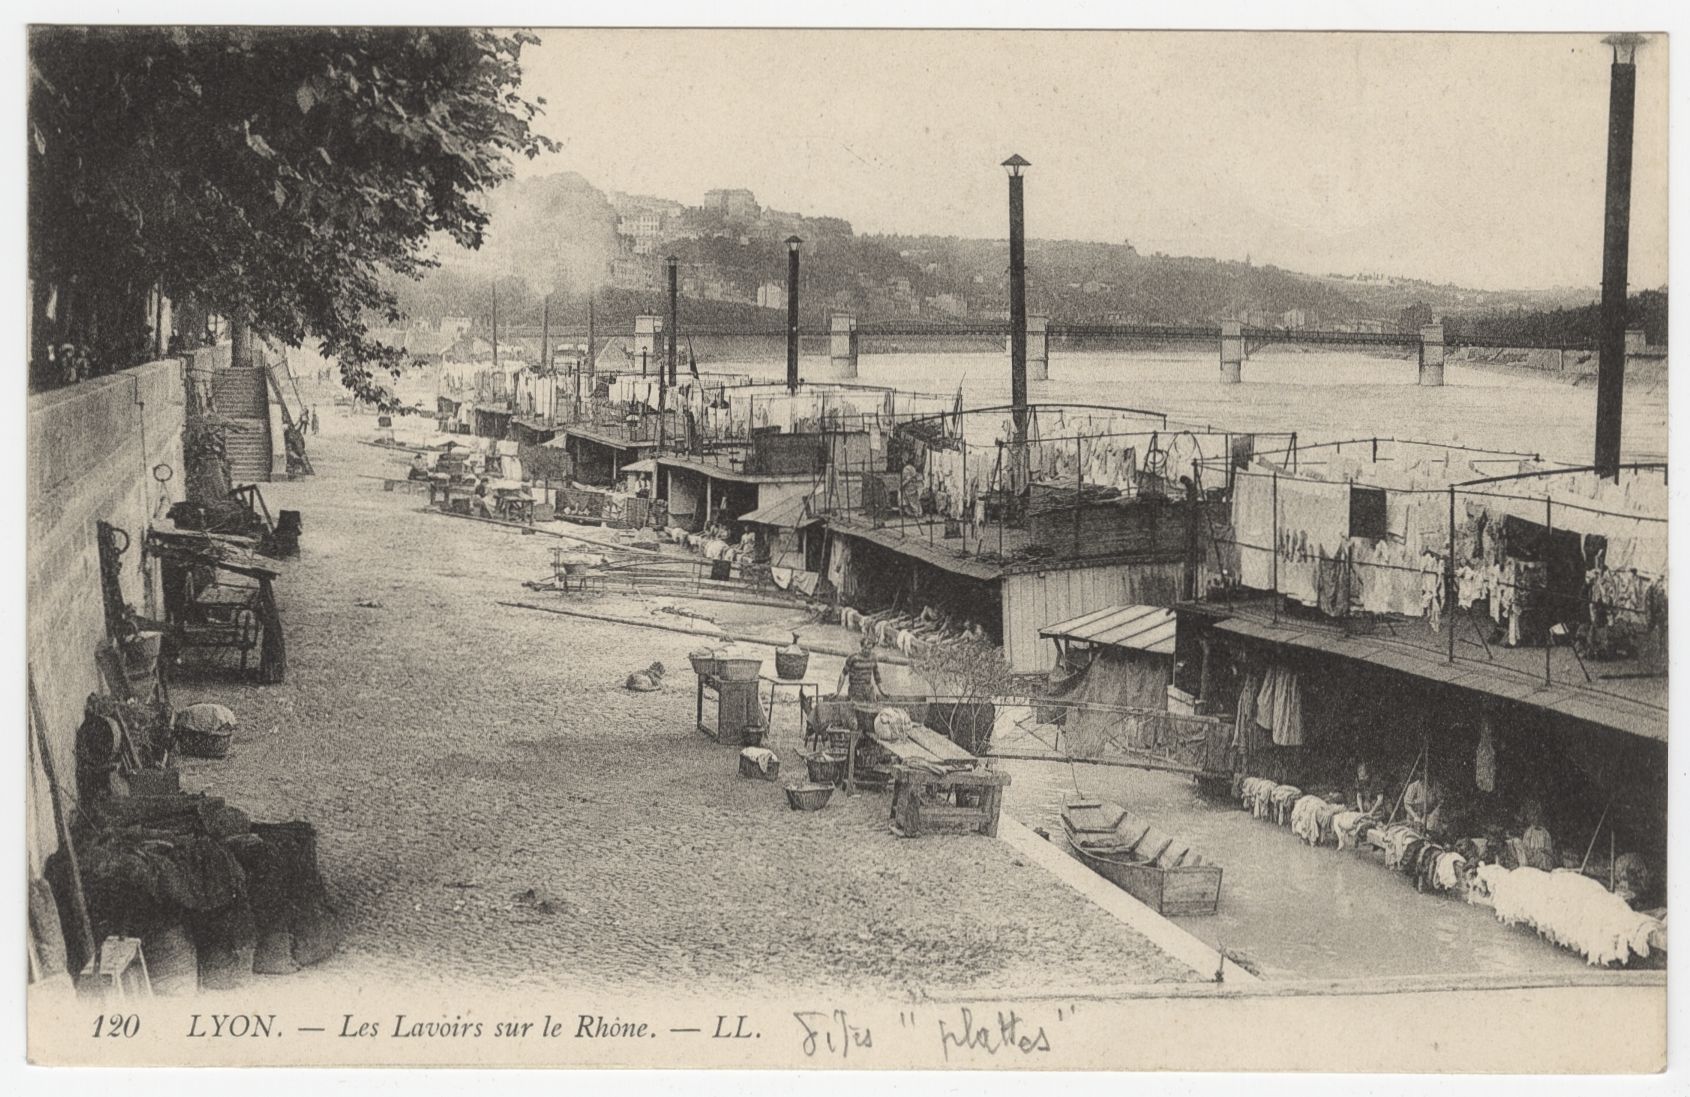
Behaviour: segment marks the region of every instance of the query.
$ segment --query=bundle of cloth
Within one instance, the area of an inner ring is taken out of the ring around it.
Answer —
[[[1250,811],[1254,818],[1263,818],[1268,816],[1271,810],[1273,790],[1278,787],[1276,782],[1261,777],[1245,777],[1239,782],[1238,795],[1243,806]]]
[[[1652,947],[1662,947],[1665,929],[1663,921],[1632,909],[1623,899],[1607,890],[1602,884],[1577,871],[1564,869],[1547,872],[1527,866],[1511,869],[1489,863],[1477,867],[1474,890],[1480,899],[1490,901],[1500,922],[1530,926],[1546,939],[1580,954],[1593,966],[1627,962],[1632,956],[1648,957]]]
[[[1353,810],[1341,810],[1331,819],[1331,828],[1338,849],[1357,848],[1364,836],[1370,829],[1378,826],[1379,820],[1373,815]]]
[[[1373,832],[1373,843],[1384,851],[1386,867],[1402,871],[1426,841],[1426,836],[1419,828],[1405,823],[1394,823]]]
[[[1330,802],[1322,796],[1312,794],[1302,796],[1293,804],[1290,819],[1290,827],[1293,833],[1309,845],[1314,846],[1337,841],[1335,826],[1336,817],[1344,811],[1344,805]]]
[[[843,607],[840,612],[842,626],[872,637],[877,645],[895,648],[905,655],[912,657],[932,646],[948,646],[966,642],[982,642],[986,640],[985,630],[979,624],[961,625],[930,607],[914,615],[893,610],[884,610],[866,615],[850,607]]]
[[[1298,787],[1286,784],[1279,784],[1273,789],[1270,795],[1274,821],[1283,827],[1289,824],[1292,810],[1297,800],[1303,796],[1302,790]]]

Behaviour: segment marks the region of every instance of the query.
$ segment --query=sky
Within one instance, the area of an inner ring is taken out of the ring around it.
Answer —
[[[1007,234],[1002,160],[1016,152],[1028,159],[1026,228],[1030,237],[1132,242],[1140,251],[1251,260],[1311,273],[1386,273],[1493,290],[1597,285],[1600,281],[1610,50],[1591,35],[908,31],[550,30],[523,55],[524,91],[548,100],[540,128],[563,145],[558,153],[517,165],[520,175],[576,170],[596,186],[698,203],[711,187],[747,187],[766,207],[849,219],[856,231],[1002,238]],[[1632,290],[1667,284],[1667,48],[1662,40],[1639,53],[1630,262]]]

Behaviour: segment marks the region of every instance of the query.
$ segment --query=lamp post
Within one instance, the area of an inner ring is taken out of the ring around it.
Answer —
[[[1599,475],[1617,477],[1621,454],[1629,236],[1629,224],[1637,47],[1644,41],[1639,34],[1617,34],[1603,40],[1612,50],[1601,304],[1594,463]]]
[[[1031,163],[1018,155],[1012,155],[1001,163],[1008,175],[1009,230],[1010,351],[1011,357],[1011,400],[1013,411],[1014,433],[1018,461],[1026,441],[1027,427],[1027,367],[1023,171]]]
[[[670,386],[677,384],[677,336],[678,314],[678,259],[671,254],[666,261],[668,279],[669,307],[666,344],[668,373],[667,380]]]
[[[785,240],[788,254],[787,287],[787,382],[789,393],[795,393],[799,382],[799,279],[801,238],[794,234]]]

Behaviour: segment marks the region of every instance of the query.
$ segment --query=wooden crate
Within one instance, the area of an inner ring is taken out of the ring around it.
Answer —
[[[893,828],[905,838],[936,834],[975,833],[990,836],[996,836],[1001,813],[1002,789],[1011,782],[1008,774],[981,770],[966,770],[939,776],[920,768],[900,766],[894,768],[895,779],[892,809]]]

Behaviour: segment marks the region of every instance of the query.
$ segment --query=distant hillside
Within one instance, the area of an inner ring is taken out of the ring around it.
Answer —
[[[1446,324],[1453,334],[1467,334],[1502,339],[1516,339],[1526,344],[1537,343],[1565,344],[1569,343],[1596,344],[1600,335],[1600,304],[1594,303],[1576,308],[1493,311],[1459,319],[1454,325]],[[1627,328],[1642,328],[1650,345],[1666,345],[1668,338],[1668,291],[1651,290],[1631,295],[1627,303]]]
[[[546,296],[564,325],[584,322],[586,296],[597,293],[606,324],[619,331],[640,311],[666,311],[664,256],[678,259],[685,315],[695,324],[779,325],[783,317],[787,235],[803,237],[800,304],[806,326],[820,324],[831,310],[850,310],[867,323],[897,319],[1001,321],[1007,317],[1007,241],[923,236],[857,235],[844,220],[763,209],[748,190],[711,191],[700,207],[638,194],[605,195],[575,172],[515,181],[490,196],[488,241],[480,252],[450,251],[424,280],[397,286],[406,313],[423,320],[465,314],[484,327],[490,322],[495,287],[502,321],[538,325]],[[1131,244],[1034,239],[1028,243],[1029,309],[1064,322],[1207,323],[1236,318],[1252,326],[1325,327],[1368,321],[1411,324],[1437,314],[1453,324],[1483,315],[1490,326],[1507,324],[1504,314],[1541,311],[1540,328],[1579,327],[1578,313],[1597,297],[1594,288],[1503,293],[1380,276],[1308,275],[1266,265],[1138,252]]]

